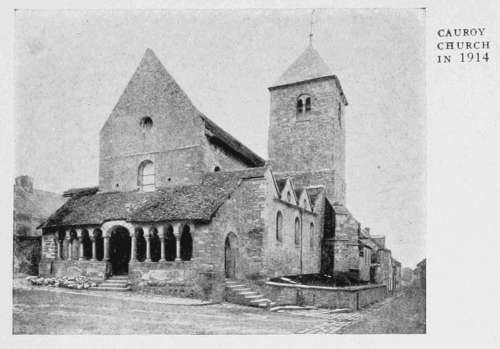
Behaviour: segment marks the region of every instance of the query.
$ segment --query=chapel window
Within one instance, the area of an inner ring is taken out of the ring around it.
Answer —
[[[342,116],[342,110],[341,103],[338,103],[338,119],[339,127],[342,128],[342,120],[341,122]]]
[[[155,190],[155,172],[154,163],[149,160],[145,160],[140,164],[138,174],[138,184],[141,190],[146,192]]]
[[[276,217],[276,240],[281,242],[282,240],[282,236],[283,218],[282,213],[279,211],[278,210]]]
[[[310,236],[310,248],[313,249],[314,247],[314,225],[311,221],[310,226],[309,232]]]
[[[311,111],[311,98],[309,95],[303,94],[297,98],[296,106],[297,114],[301,114],[306,113]]]
[[[294,240],[296,245],[299,245],[300,243],[300,221],[298,217],[295,220],[295,231]]]
[[[291,202],[291,194],[288,190],[287,195],[287,201],[290,202]]]

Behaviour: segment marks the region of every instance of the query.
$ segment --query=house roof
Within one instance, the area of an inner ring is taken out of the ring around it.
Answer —
[[[153,192],[142,192],[138,191],[124,192],[113,192],[93,193],[85,192],[75,195],[53,214],[49,218],[41,227],[99,225],[108,220],[122,220],[140,222],[151,222],[177,220],[209,221],[218,208],[226,201],[231,193],[238,187],[242,180],[263,177],[267,167],[260,167],[240,171],[220,172],[206,174],[199,185],[192,185],[167,188],[160,188]]]
[[[336,203],[333,206],[333,208],[336,214],[348,215],[352,215],[351,214],[348,209],[344,206],[340,204]]]
[[[74,188],[69,189],[65,191],[64,190],[63,197],[71,197],[75,195],[88,194],[94,194],[98,192],[99,188],[100,187],[95,186],[94,187],[90,187]]]
[[[206,116],[200,113],[200,117],[201,117],[205,124],[205,134],[210,140],[223,146],[230,151],[238,155],[245,160],[248,165],[255,166],[262,166],[265,164],[265,160],[263,159],[248,148],[227,132],[225,131]]]
[[[67,200],[60,194],[46,191],[34,188],[32,192],[27,191],[20,186],[14,185],[14,210],[19,213],[26,214],[36,218],[45,219],[56,209],[62,205]]]

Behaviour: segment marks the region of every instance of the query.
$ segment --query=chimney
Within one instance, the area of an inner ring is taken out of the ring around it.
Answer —
[[[33,178],[29,176],[25,175],[23,175],[15,178],[15,184],[20,187],[24,189],[26,192],[33,193]]]

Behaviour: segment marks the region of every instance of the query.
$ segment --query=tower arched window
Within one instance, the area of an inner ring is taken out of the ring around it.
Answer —
[[[138,185],[142,191],[155,191],[155,172],[154,163],[149,160],[145,160],[140,164],[138,174]]]
[[[302,94],[304,95],[300,95],[297,99],[296,106],[297,114],[301,114],[312,111],[311,110],[311,97],[306,94]]]

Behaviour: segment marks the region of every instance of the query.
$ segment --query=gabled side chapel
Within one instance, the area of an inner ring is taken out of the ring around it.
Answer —
[[[311,44],[269,89],[271,97],[269,140],[269,161],[264,160],[222,129],[197,109],[151,50],[147,49],[138,67],[100,132],[99,187],[67,190],[64,195],[70,199],[43,224],[43,255],[40,267],[40,275],[85,275],[99,281],[114,275],[126,275],[134,287],[158,286],[172,289],[179,293],[221,299],[225,277],[258,283],[277,276],[296,274],[347,272],[357,273],[361,280],[390,283],[382,278],[381,265],[374,252],[366,259],[370,250],[389,251],[363,230],[345,207],[345,109],[348,104],[339,81]]]

